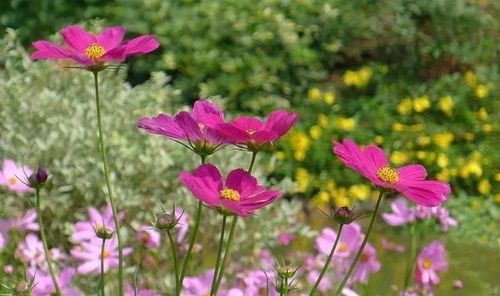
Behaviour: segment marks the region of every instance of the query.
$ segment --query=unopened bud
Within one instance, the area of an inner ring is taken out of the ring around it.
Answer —
[[[168,213],[164,213],[157,217],[157,219],[155,225],[157,229],[164,231],[168,231],[174,228],[178,223],[178,219],[176,218],[174,213],[170,214]]]
[[[14,292],[17,294],[23,294],[28,292],[30,287],[28,283],[24,281],[19,281],[14,288]]]
[[[105,240],[111,239],[115,232],[114,229],[109,228],[102,225],[96,225],[94,228],[96,235],[99,238]]]
[[[341,224],[348,224],[352,223],[355,219],[354,212],[347,207],[343,206],[338,208],[334,210],[333,215],[334,220],[338,223]]]
[[[37,188],[41,188],[44,186],[48,179],[48,172],[41,166],[40,166],[28,177],[29,186],[36,189]]]

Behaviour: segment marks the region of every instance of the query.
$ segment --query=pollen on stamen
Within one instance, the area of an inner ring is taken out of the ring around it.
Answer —
[[[203,134],[205,129],[205,125],[201,123],[199,123],[198,126],[202,134]]]
[[[248,129],[247,132],[249,135],[254,135],[252,134],[256,133],[256,131],[252,129]]]
[[[104,48],[98,44],[94,43],[93,43],[86,48],[85,53],[86,56],[94,61],[96,61],[100,59],[105,53],[106,52]]]
[[[424,259],[422,263],[422,266],[426,269],[430,269],[432,266],[432,261],[427,259]]]
[[[16,185],[18,182],[17,178],[13,177],[10,177],[6,180],[12,185]]]
[[[382,181],[388,183],[395,184],[399,182],[399,175],[397,171],[393,168],[389,166],[382,166],[376,173],[377,177]]]
[[[240,193],[237,191],[232,189],[226,188],[222,190],[221,189],[220,194],[221,198],[227,199],[233,201],[239,201],[240,199]]]

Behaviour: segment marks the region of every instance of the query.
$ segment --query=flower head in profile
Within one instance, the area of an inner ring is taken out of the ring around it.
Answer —
[[[100,272],[102,240],[95,237],[94,239],[82,242],[71,250],[71,254],[73,258],[80,261],[80,264],[77,269],[78,273],[87,274],[94,272],[98,273]],[[118,259],[118,241],[116,236],[106,241],[104,251],[104,272],[108,272],[111,267],[117,267],[119,262]],[[126,246],[123,250],[123,254],[126,256],[132,253],[132,248]]]
[[[91,221],[80,221],[75,224],[75,231],[72,235],[72,237],[75,241],[90,240],[96,238],[96,229],[107,228],[114,231],[115,227],[111,205],[108,202],[102,214],[95,208],[91,206],[88,210],[88,215]],[[124,217],[124,213],[120,212],[118,215],[118,219],[120,220]]]
[[[335,141],[333,150],[348,167],[356,171],[369,180],[375,185],[380,187],[393,189],[399,192],[414,202],[421,205],[429,207],[437,206],[447,200],[447,196],[452,192],[449,184],[433,180],[426,180],[427,172],[423,166],[419,165],[409,165],[396,169],[391,167],[382,149],[375,146],[368,146],[362,150],[355,142],[346,139],[342,143]]]
[[[186,141],[189,149],[199,154],[208,155],[213,153],[220,145],[224,143],[223,139],[219,136],[218,131],[214,128],[219,124],[224,124],[223,113],[213,102],[199,100],[195,102],[192,112],[181,111],[176,116],[172,116],[161,114],[155,117],[151,118],[144,117],[140,119],[137,124],[138,127],[144,129],[148,132],[154,134],[162,135],[175,141]]]
[[[295,124],[299,117],[298,115],[290,112],[286,112],[281,110],[277,110],[269,114],[265,121],[259,119],[254,117],[240,117],[235,119],[229,123],[220,124],[217,128],[221,136],[223,136],[227,142],[239,145],[247,145],[247,148],[252,151],[258,151],[274,143],[286,133]]]
[[[32,279],[33,283],[33,288],[30,295],[34,296],[38,296],[55,295],[56,291],[55,287],[50,274],[39,272],[41,271],[34,268],[30,268],[28,271],[28,276]],[[65,267],[59,275],[57,275],[58,283],[63,294],[69,296],[79,296],[84,295],[76,289],[71,287],[70,285],[75,272],[74,268]]]
[[[64,47],[47,41],[41,40],[34,42],[33,46],[38,50],[31,55],[31,60],[42,59],[71,59],[87,67],[99,66],[106,62],[123,62],[129,56],[146,54],[158,48],[159,44],[153,35],[145,35],[123,42],[125,31],[124,27],[117,26],[107,28],[97,35],[93,35],[77,25],[71,25],[61,30],[60,32],[65,43]]]
[[[423,249],[420,253],[417,260],[417,264],[415,274],[415,279],[420,283],[427,285],[434,285],[439,283],[441,278],[437,275],[437,271],[446,271],[447,269],[446,252],[442,243],[438,241],[433,241],[432,243],[425,247]]]
[[[19,192],[30,192],[34,190],[28,186],[28,181],[26,177],[32,174],[32,170],[27,166],[18,166],[13,160],[9,159],[4,159],[2,168],[0,171],[0,185],[6,186],[9,190]]]
[[[258,185],[256,178],[252,176],[242,169],[236,169],[230,172],[225,181],[217,168],[211,164],[205,164],[198,167],[193,173],[181,172],[180,177],[181,182],[187,187],[196,198],[217,209],[223,214],[233,213],[245,217],[251,216],[255,210],[259,209],[271,203],[281,196],[281,192],[277,190],[268,190],[263,186]]]

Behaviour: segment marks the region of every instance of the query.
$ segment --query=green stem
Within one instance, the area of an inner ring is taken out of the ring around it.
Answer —
[[[36,200],[36,204],[38,219],[39,226],[40,230],[40,234],[44,249],[45,256],[48,266],[51,277],[56,291],[56,295],[61,296],[63,296],[62,295],[58,282],[55,272],[52,265],[52,262],[49,251],[45,234],[43,221],[41,208],[40,203],[40,198],[39,189],[35,189]]]
[[[223,215],[222,227],[220,237],[216,262],[214,273],[211,290],[211,294],[212,294],[216,293],[214,291],[217,279],[216,275],[218,275],[219,270],[221,262],[222,253],[224,238],[227,216]]]
[[[195,221],[194,228],[191,237],[190,243],[187,250],[185,259],[184,260],[182,265],[180,274],[179,279],[179,285],[176,290],[176,295],[180,295],[182,289],[183,283],[184,278],[186,273],[187,265],[191,257],[192,252],[197,236],[201,219],[203,203],[199,200],[198,204]],[[201,158],[201,164],[205,164],[206,156],[200,156]]]
[[[174,266],[175,277],[176,287],[176,291],[179,290],[179,272],[177,258],[177,251],[176,244],[173,238],[172,234],[170,230],[168,230],[167,233],[168,237],[171,247],[173,260]]]
[[[319,276],[310,292],[309,296],[310,296],[314,295],[320,283],[326,272],[331,261],[339,241],[342,231],[344,224],[339,224],[339,226],[337,236],[333,245],[331,251]]]
[[[105,243],[106,239],[102,239],[101,256],[101,275],[100,284],[101,292],[101,296],[105,296],[104,277],[104,259],[105,247]]]
[[[285,287],[284,296],[288,296],[289,288],[288,278],[286,278],[284,279],[285,283]]]
[[[101,112],[101,107],[99,95],[98,78],[98,72],[93,72],[94,76],[95,92],[95,98],[97,115],[99,136],[100,146],[100,150],[102,159],[105,181],[107,189],[112,210],[113,218],[115,225],[118,244],[118,248],[119,264],[118,268],[119,280],[119,295],[122,296],[124,295],[124,279],[123,256],[123,251],[122,240],[118,216],[113,195],[112,187],[109,176],[109,168],[106,153],[104,139],[103,128]]]
[[[255,150],[253,153],[252,151],[252,156],[250,164],[248,171],[248,172],[250,175],[253,169],[254,164],[256,159],[257,153]]]
[[[227,243],[226,250],[224,254],[222,263],[220,267],[220,270],[217,276],[217,280],[213,294],[210,295],[215,296],[216,296],[223,277],[225,268],[227,264],[227,261],[230,256],[230,253],[233,239],[235,230],[237,224],[238,216],[234,216],[233,219]]]
[[[411,243],[409,253],[409,257],[407,262],[407,266],[405,274],[404,285],[404,291],[407,291],[406,290],[410,284],[411,279],[413,274],[413,270],[415,265],[417,249],[417,235],[415,227],[416,227],[415,223],[412,223],[411,228]]]
[[[337,290],[336,293],[337,296],[341,294],[342,290],[346,284],[354,269],[366,245],[372,229],[379,207],[383,197],[384,191],[381,191],[378,198],[376,205],[369,224],[366,234],[362,243],[355,257],[355,258]]]

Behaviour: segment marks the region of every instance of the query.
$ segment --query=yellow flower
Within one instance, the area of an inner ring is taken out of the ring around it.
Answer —
[[[303,193],[305,193],[308,188],[311,181],[311,177],[307,170],[303,168],[297,168],[295,174],[295,179],[297,182],[297,191]]]
[[[492,130],[492,126],[489,124],[484,124],[482,128],[482,130],[486,133],[490,133]]]
[[[416,153],[416,157],[421,160],[425,159],[427,154],[427,152],[423,151],[417,151]]]
[[[478,190],[481,194],[486,195],[490,193],[492,186],[488,179],[482,179],[478,184],[477,190],[478,188]]]
[[[292,132],[291,134],[290,132],[290,137],[292,148],[295,151],[303,151],[303,152],[307,151],[310,145],[310,140],[306,134],[302,132]]]
[[[325,128],[328,127],[329,123],[328,117],[327,116],[323,114],[319,114],[318,117],[318,123],[321,127]]]
[[[480,108],[480,109],[477,113],[477,117],[482,120],[486,120],[488,118],[488,114],[485,108],[483,107],[484,108]]]
[[[464,136],[464,137],[468,142],[469,140],[469,142],[474,140],[474,134],[470,133],[466,133]]]
[[[495,173],[495,181],[500,182],[500,173]]]
[[[329,192],[330,191],[334,190],[336,185],[334,180],[333,179],[328,179],[330,180],[327,180],[326,184],[326,188]]]
[[[308,96],[309,100],[313,101],[317,101],[320,100],[322,95],[321,92],[318,88],[313,88],[308,91]]]
[[[482,157],[480,152],[478,151],[473,151],[471,154],[471,158],[474,160],[479,161],[481,158]]]
[[[391,162],[397,165],[400,165],[407,162],[409,159],[409,157],[407,153],[400,151],[395,151],[391,153]]]
[[[477,85],[478,81],[478,78],[476,74],[471,71],[467,71],[464,76],[466,82],[469,86],[473,86]]]
[[[354,118],[338,118],[335,123],[335,126],[340,129],[347,131],[350,131],[354,129],[356,125]]]
[[[445,155],[440,153],[437,158],[437,163],[439,167],[443,168],[448,166],[449,162],[448,157]]]
[[[313,125],[309,130],[309,134],[312,139],[317,140],[321,137],[322,133],[322,130],[320,126],[318,125]]]
[[[303,161],[305,158],[305,153],[306,155],[305,151],[301,150],[299,150],[294,152],[294,158],[299,161]]]
[[[413,108],[415,112],[422,112],[430,108],[430,100],[428,96],[427,95],[423,95],[425,96],[422,96],[413,100]]]
[[[481,203],[480,202],[476,200],[477,201],[472,201],[470,205],[471,208],[473,209],[477,209],[481,207]]]
[[[481,99],[488,95],[489,90],[487,86],[483,85],[478,85],[475,90],[475,95],[480,99]]]
[[[423,125],[421,124],[415,124],[411,126],[412,131],[418,132],[423,131]]]
[[[500,203],[500,194],[496,194],[495,197],[495,201],[496,203]]]
[[[366,67],[362,67],[359,71],[355,71],[349,70],[344,73],[343,77],[343,81],[346,85],[350,86],[354,86],[358,88],[362,88],[366,86],[368,84],[373,72],[370,68]]]
[[[403,124],[399,123],[393,123],[392,126],[392,130],[395,131],[400,132],[398,131],[402,131],[406,128],[405,127]]]
[[[462,178],[467,179],[472,174],[477,175],[475,176],[480,177],[482,175],[483,171],[480,163],[476,160],[471,160],[464,166],[460,169],[459,174]]]
[[[400,114],[405,115],[411,111],[413,106],[413,103],[410,97],[405,97],[397,107],[397,110]]]
[[[419,145],[423,147],[428,146],[431,142],[431,141],[430,137],[426,136],[419,136],[417,139],[418,146]]]
[[[275,153],[275,157],[279,160],[284,160],[286,155],[285,154],[284,152],[280,151],[279,151]]]
[[[383,143],[384,142],[384,138],[381,136],[376,136],[374,140],[377,145],[379,145]]]
[[[451,133],[438,133],[433,136],[433,138],[434,144],[439,147],[443,149],[448,148],[453,141],[454,139],[454,135]]]
[[[365,185],[354,185],[349,188],[349,193],[353,198],[361,200],[364,200],[369,197],[371,191],[369,186]]]
[[[441,110],[442,111],[449,116],[453,115],[452,114],[452,110],[454,105],[453,100],[451,96],[445,96],[439,99],[439,107]]]
[[[334,93],[332,92],[326,92],[324,96],[324,101],[328,104],[333,104],[335,101],[336,97]]]
[[[436,179],[440,181],[446,182],[450,181],[449,180],[450,175],[448,170],[446,169],[443,170],[436,175]]]
[[[321,208],[322,207],[326,204],[328,203],[330,197],[329,197],[328,193],[324,192],[319,192],[313,196],[312,203],[316,206]]]

